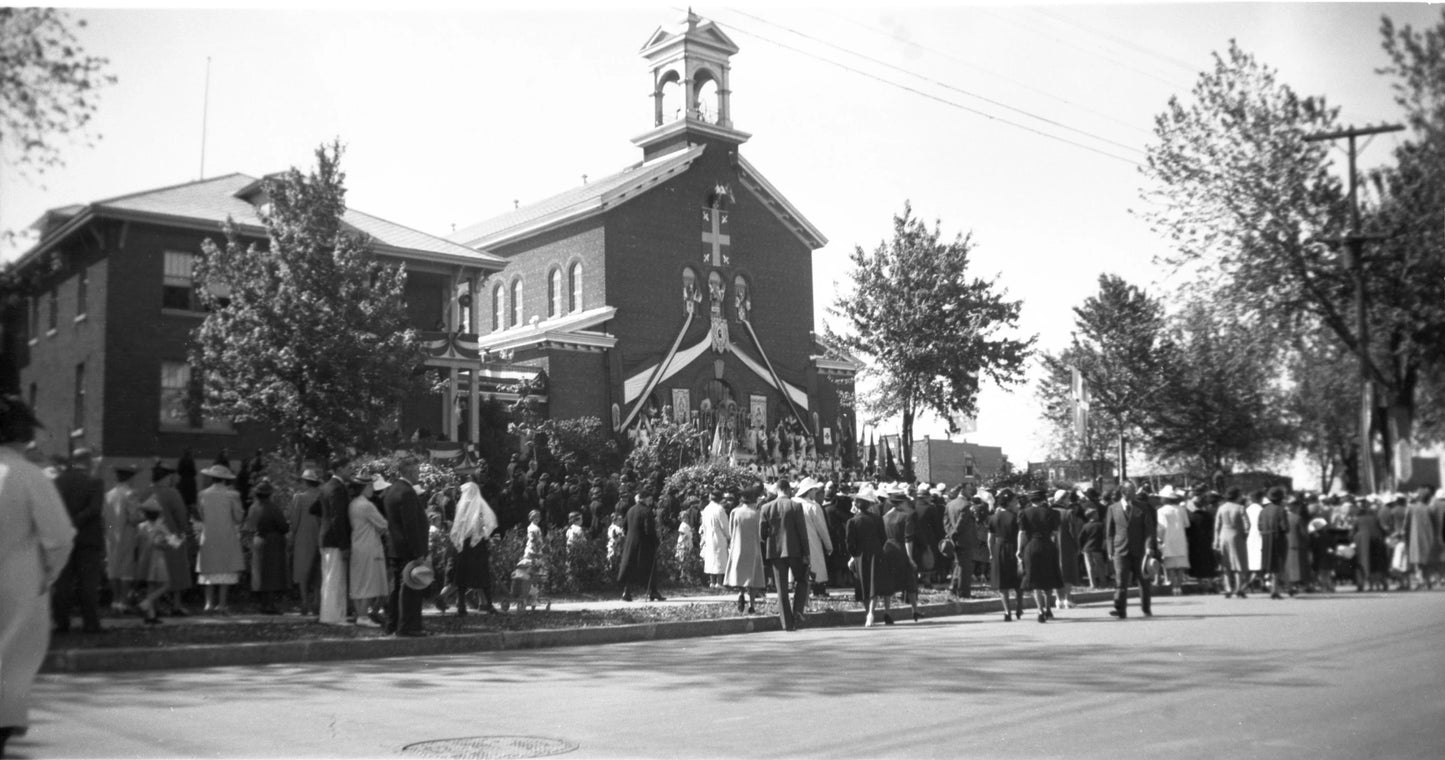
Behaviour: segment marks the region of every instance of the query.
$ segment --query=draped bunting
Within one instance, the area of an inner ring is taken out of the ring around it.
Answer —
[[[474,360],[480,358],[480,350],[478,344],[478,335],[458,332],[422,331],[420,337],[422,345],[429,355],[435,358],[451,358],[470,359]]]

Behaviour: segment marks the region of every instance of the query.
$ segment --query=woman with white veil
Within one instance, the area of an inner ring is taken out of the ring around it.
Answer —
[[[473,479],[461,485],[460,497],[450,534],[450,538],[457,552],[453,566],[457,600],[457,616],[467,615],[467,589],[478,589],[484,603],[480,609],[489,613],[497,612],[492,602],[492,583],[488,541],[498,524],[496,515],[481,494],[479,486]]]

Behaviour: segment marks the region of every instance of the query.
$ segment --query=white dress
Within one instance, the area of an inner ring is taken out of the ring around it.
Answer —
[[[1253,569],[1262,568],[1263,537],[1259,530],[1259,516],[1263,509],[1263,505],[1256,503],[1251,503],[1245,508],[1249,523],[1249,531],[1246,543],[1248,558],[1249,568]]]
[[[349,598],[354,599],[367,599],[389,595],[390,588],[381,533],[387,529],[387,522],[370,500],[362,496],[357,496],[348,504],[348,515],[352,529],[349,569]]]
[[[1185,530],[1188,524],[1188,513],[1181,503],[1163,505],[1158,511],[1157,536],[1163,559],[1163,564],[1166,569],[1189,569],[1188,544]]]
[[[51,626],[49,589],[64,568],[72,548],[75,531],[65,507],[51,480],[10,445],[0,445],[0,686],[0,726],[19,727],[29,726],[27,712],[30,689],[49,645]]]
[[[710,502],[701,513],[699,530],[704,573],[710,575],[721,575],[725,573],[728,565],[729,547],[731,536],[729,516],[723,506],[716,502]]]

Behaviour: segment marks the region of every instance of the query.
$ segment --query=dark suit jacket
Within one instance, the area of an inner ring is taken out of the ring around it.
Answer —
[[[805,517],[801,506],[789,497],[782,496],[763,505],[761,509],[761,530],[764,547],[764,558],[768,560],[783,558],[797,558],[808,559],[809,549]]]
[[[1110,558],[1123,557],[1142,560],[1147,556],[1157,556],[1157,514],[1151,506],[1131,503],[1127,508],[1118,503],[1110,504],[1105,521],[1105,545]]]
[[[350,550],[351,528],[349,518],[349,505],[350,499],[347,486],[334,476],[319,487],[317,504],[320,520],[319,534],[321,547]]]
[[[64,503],[77,533],[73,544],[78,547],[103,548],[105,544],[103,515],[104,483],[80,469],[68,468],[57,475],[54,484]]]
[[[428,538],[429,524],[424,507],[412,484],[399,476],[382,495],[383,511],[388,523],[386,542],[386,553],[389,560],[396,562],[406,562],[427,556],[428,550]]]
[[[924,494],[915,500],[915,516],[916,522],[915,543],[929,547],[929,551],[937,551],[938,544],[945,535],[942,508],[936,504],[930,495]]]

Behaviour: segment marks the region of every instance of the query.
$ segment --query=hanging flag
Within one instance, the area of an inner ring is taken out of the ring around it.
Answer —
[[[1075,367],[1071,367],[1071,403],[1073,411],[1075,431],[1080,440],[1085,438],[1088,425],[1089,407],[1087,383],[1082,373]]]
[[[871,477],[876,471],[877,463],[876,440],[876,433],[870,433],[867,449],[867,461],[866,472]]]
[[[884,442],[884,457],[885,461],[884,474],[890,481],[900,481],[902,478],[897,468],[891,448],[888,443],[886,436]]]

